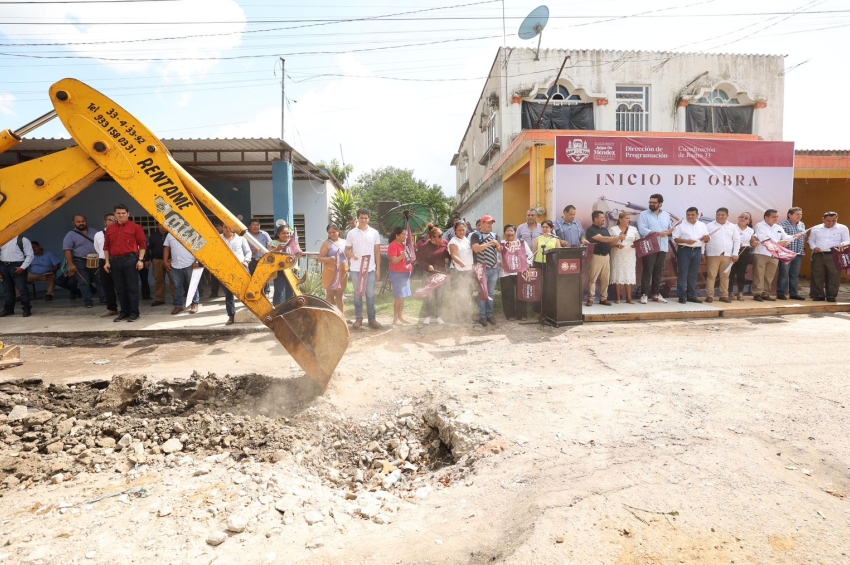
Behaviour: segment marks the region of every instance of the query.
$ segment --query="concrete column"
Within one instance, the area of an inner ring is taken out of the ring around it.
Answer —
[[[688,104],[688,100],[680,100],[678,104],[677,111],[677,131],[683,133],[687,131],[686,111]]]
[[[293,225],[294,218],[293,191],[293,167],[291,163],[287,161],[277,161],[272,163],[272,183],[273,211],[275,221],[279,219],[284,219],[290,227]]]
[[[595,115],[595,129],[600,131],[605,130],[612,131],[616,129],[616,124],[610,121],[610,115],[608,108],[609,100],[606,98],[599,98],[596,100]]]
[[[764,109],[767,107],[767,103],[763,101],[757,101],[754,106],[753,121],[753,129],[752,133],[757,135],[761,138],[765,137],[764,136],[764,132],[762,130]]]

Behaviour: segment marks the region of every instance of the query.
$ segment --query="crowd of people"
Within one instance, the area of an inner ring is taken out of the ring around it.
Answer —
[[[578,219],[575,206],[564,207],[561,219],[541,221],[535,209],[528,209],[524,224],[503,226],[501,238],[494,230],[495,218],[486,214],[472,225],[456,216],[445,231],[431,223],[417,241],[406,227],[398,227],[388,235],[388,278],[394,296],[393,324],[412,324],[404,313],[405,301],[413,295],[423,300],[422,324],[444,324],[447,319],[463,323],[475,318],[482,326],[495,325],[495,297],[500,294],[505,319],[524,321],[530,314],[542,317],[540,295],[527,289],[541,275],[546,253],[556,248],[586,246],[589,256],[585,307],[594,306],[599,285],[599,304],[667,302],[660,289],[666,260],[675,244],[676,295],[680,303],[704,301],[697,293],[698,273],[705,264],[705,302],[744,300],[747,266],[752,263],[751,295],[754,301],[805,300],[798,289],[800,269],[807,242],[811,252],[812,279],[808,296],[815,301],[836,302],[841,274],[832,259],[833,248],[844,252],[850,245],[850,235],[834,211],[823,213],[822,223],[809,229],[802,223],[803,210],[794,206],[780,223],[778,210],[768,209],[754,227],[751,213],[741,212],[734,223],[725,207],[717,208],[713,221],[707,222],[693,206],[678,223],[663,207],[663,195],[653,194],[635,222],[627,211],[619,214],[616,224],[606,228],[604,211],[594,211],[587,229]],[[199,312],[202,284],[186,299],[193,273],[201,266],[196,257],[160,224],[149,236],[130,219],[128,207],[121,204],[103,218],[104,229],[93,230],[84,215],[75,215],[62,244],[63,259],[22,235],[0,246],[0,276],[3,280],[5,301],[0,317],[14,315],[17,293],[25,318],[33,313],[27,283],[42,282],[48,287],[44,300],[53,301],[56,286],[68,289],[71,299],[81,298],[84,308],[93,308],[96,297],[107,309],[101,316],[131,322],[140,319],[139,300],[152,300],[151,307],[164,305],[168,289],[173,300],[172,315]],[[378,330],[375,287],[382,277],[381,235],[370,224],[371,212],[361,208],[343,236],[343,227],[330,223],[316,260],[322,265],[322,284],[328,301],[343,313],[347,282],[352,282],[355,329],[364,324]],[[303,257],[292,228],[284,223],[271,235],[260,229],[259,220],[250,220],[247,237],[240,236],[219,221],[216,226],[226,245],[252,275],[266,250]],[[276,306],[294,296],[292,281],[282,272],[274,277],[271,301]],[[228,324],[234,323],[236,300],[232,292],[211,275],[211,298],[223,290]],[[411,280],[421,272],[422,286],[413,294]],[[153,298],[148,280],[149,269],[153,269]],[[775,296],[770,292],[778,273]]]

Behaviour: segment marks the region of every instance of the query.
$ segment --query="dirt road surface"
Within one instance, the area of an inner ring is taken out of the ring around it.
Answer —
[[[24,346],[25,365],[0,372],[0,563],[472,563],[671,564],[681,563],[850,564],[850,381],[847,377],[850,314],[827,315],[589,325],[560,329],[506,323],[489,329],[454,326],[407,327],[354,332],[351,346],[324,396],[302,395],[276,381],[302,382],[301,373],[270,334],[192,341],[142,339],[86,344],[43,342]],[[124,408],[107,409],[102,390],[117,374],[147,376],[143,390]],[[186,398],[209,373],[216,373],[216,393],[194,405]],[[23,421],[9,418],[15,405],[28,406]],[[196,375],[184,395],[177,383]],[[238,381],[223,376],[252,375]]]

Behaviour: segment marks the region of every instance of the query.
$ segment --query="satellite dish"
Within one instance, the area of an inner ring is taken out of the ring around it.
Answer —
[[[540,44],[542,40],[542,32],[548,22],[549,14],[549,10],[547,6],[541,5],[530,12],[528,16],[523,21],[518,31],[518,36],[524,40],[532,39],[536,36],[539,36],[537,52],[536,52],[534,61],[539,60],[539,54]]]
[[[279,219],[275,222],[275,226],[279,228],[279,227],[286,226],[288,225],[285,219]]]

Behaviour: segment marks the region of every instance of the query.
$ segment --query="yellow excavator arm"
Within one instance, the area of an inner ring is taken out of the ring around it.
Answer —
[[[55,110],[16,131],[0,131],[0,154],[16,145],[26,133],[57,116],[77,143],[76,147],[0,170],[0,242],[8,241],[22,233],[107,173],[178,240],[267,326],[308,375],[323,391],[348,346],[350,337],[346,323],[341,314],[325,300],[299,292],[297,278],[292,270],[297,259],[290,255],[266,251],[252,277],[233,253],[207,217],[200,203],[235,232],[249,239],[256,248],[264,249],[247,231],[246,227],[176,162],[160,140],[130,113],[96,90],[75,79],[64,79],[51,86],[50,94]],[[275,308],[263,292],[264,285],[281,270],[294,290],[294,297]]]

